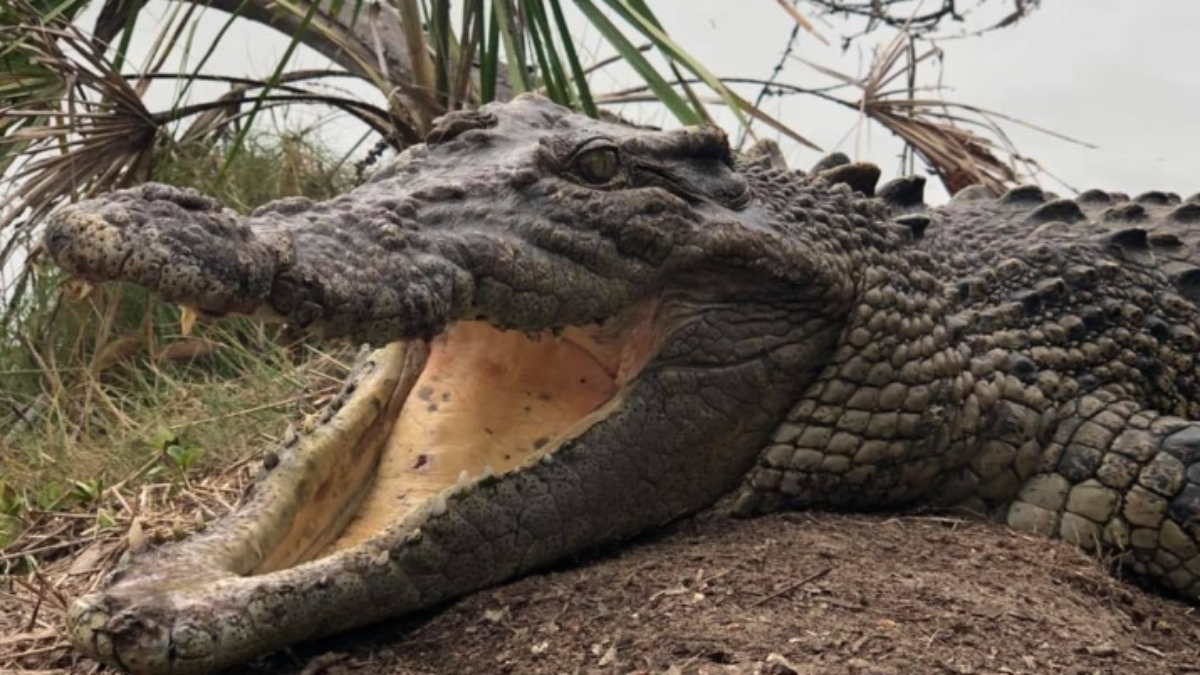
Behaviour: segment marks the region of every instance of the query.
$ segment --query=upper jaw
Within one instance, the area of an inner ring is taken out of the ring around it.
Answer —
[[[185,303],[208,314],[253,313],[269,296],[276,274],[291,263],[291,249],[282,233],[262,236],[249,228],[239,216],[195,192],[149,183],[131,190],[116,192],[59,209],[48,221],[43,245],[54,261],[68,273],[90,281],[127,280],[151,289],[169,300]]]
[[[72,205],[50,217],[44,244],[53,259],[69,273],[90,281],[129,280],[206,315],[245,314],[268,320],[280,320],[312,333],[381,345],[396,340],[433,338],[457,321],[480,317],[502,327],[533,331],[583,324],[618,314],[652,292],[666,273],[675,235],[662,236],[641,223],[662,218],[660,212],[620,201],[607,211],[616,222],[573,225],[581,205],[553,202],[539,210],[538,199],[481,204],[430,184],[420,188],[383,183],[366,185],[351,197],[324,203],[283,204],[243,218],[192,191],[150,184]],[[611,229],[602,233],[589,230],[601,225]],[[629,243],[617,237],[628,232]]]

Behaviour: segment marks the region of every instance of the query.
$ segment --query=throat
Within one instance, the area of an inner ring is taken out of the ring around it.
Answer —
[[[352,547],[373,536],[457,482],[510,471],[539,456],[554,451],[563,442],[591,424],[647,360],[647,349],[652,343],[645,330],[632,330],[640,322],[632,321],[619,330],[606,331],[594,326],[568,329],[557,338],[547,333],[534,335],[499,330],[483,322],[460,322],[432,342],[428,362],[409,394],[384,445],[374,479],[353,519],[327,552]]]

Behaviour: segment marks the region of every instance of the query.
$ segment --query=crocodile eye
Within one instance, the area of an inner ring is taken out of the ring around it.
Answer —
[[[606,146],[587,150],[577,155],[574,161],[574,167],[577,174],[587,182],[600,185],[608,183],[616,177],[619,167],[618,155],[616,149],[610,146]]]

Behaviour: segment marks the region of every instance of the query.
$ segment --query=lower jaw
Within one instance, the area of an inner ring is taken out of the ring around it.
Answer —
[[[135,673],[210,672],[298,639],[322,633],[313,621],[296,622],[287,589],[307,594],[331,571],[355,566],[353,550],[321,557],[355,515],[372,484],[372,474],[403,404],[428,361],[428,345],[415,342],[408,345],[396,343],[375,351],[362,361],[310,433],[288,435],[273,467],[265,468],[239,508],[206,531],[179,544],[144,553],[123,564],[105,581],[105,590],[76,600],[68,612],[68,634],[74,646],[86,655]],[[273,604],[278,617],[268,619]]]
[[[108,590],[76,601],[69,615],[70,638],[84,653],[135,672],[207,672],[286,644],[396,615],[398,606],[410,612],[445,599],[434,594],[410,604],[378,601],[360,588],[329,588],[354,582],[387,564],[387,552],[417,535],[424,520],[447,509],[447,494],[494,473],[509,472],[554,452],[565,439],[578,435],[618,404],[624,346],[617,343],[606,357],[604,346],[586,345],[587,358],[578,358],[581,345],[569,339],[549,349],[528,347],[534,342],[518,334],[506,334],[507,348],[486,347],[473,359],[449,358],[445,343],[456,338],[454,331],[435,342],[394,343],[371,354],[310,433],[291,439],[239,509],[203,535],[143,556],[109,580]],[[510,385],[490,399],[465,392],[454,367],[501,367],[509,368],[493,378],[475,377],[476,387]],[[565,364],[586,364],[585,372],[548,368],[521,359],[540,349]],[[463,332],[495,331],[461,323]]]

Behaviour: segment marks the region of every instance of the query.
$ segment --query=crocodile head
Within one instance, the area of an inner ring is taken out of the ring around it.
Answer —
[[[204,672],[303,640],[426,608],[708,507],[737,485],[799,392],[831,358],[852,307],[860,270],[890,239],[877,205],[840,186],[797,180],[764,154],[734,158],[723,132],[712,128],[653,131],[588,119],[531,96],[442,118],[424,146],[412,147],[365,185],[330,202],[284,199],[243,218],[194,192],[150,184],[64,208],[48,224],[44,246],[66,271],[91,281],[130,280],[206,315],[247,314],[376,345],[314,428],[287,441],[234,514],[186,542],[134,556],[96,592],[74,602],[69,618],[70,637],[82,652],[135,672]]]

